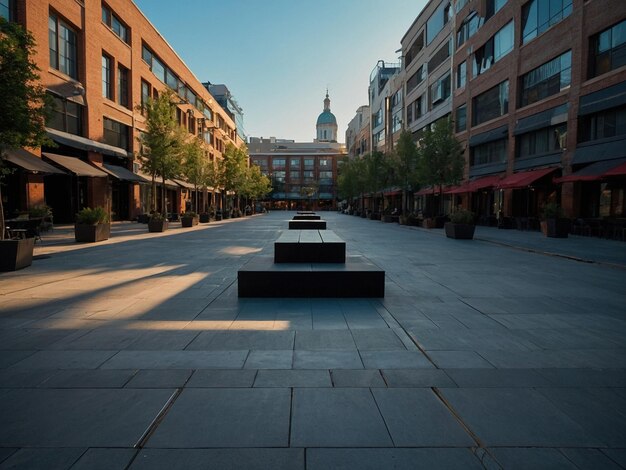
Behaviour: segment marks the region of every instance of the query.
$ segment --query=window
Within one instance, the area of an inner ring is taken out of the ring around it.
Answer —
[[[455,12],[457,13],[467,4],[469,0],[457,0],[455,7]]]
[[[331,163],[331,160],[323,158],[321,159],[319,159],[319,165],[320,169],[326,168],[330,167]]]
[[[286,165],[286,160],[283,158],[274,158],[272,161],[272,168],[275,170],[281,170],[285,169]]]
[[[319,173],[320,183],[323,184],[332,184],[333,179],[333,175],[332,171],[320,171]]]
[[[129,31],[127,27],[121,21],[108,7],[103,4],[102,7],[102,21],[121,39],[126,43],[129,44],[130,38]]]
[[[520,105],[522,107],[558,93],[571,84],[571,50],[560,56],[521,76],[521,88]]]
[[[626,106],[614,108],[597,113],[585,116],[579,117],[579,131],[578,136],[580,142],[592,141],[626,135]]]
[[[590,69],[589,78],[595,77],[613,70],[626,64],[626,20],[625,20],[592,37],[590,47],[590,58],[589,63]]]
[[[565,147],[567,131],[567,124],[560,124],[560,125],[548,127],[531,132],[523,134],[517,137],[518,147],[517,158],[527,158],[539,155],[552,153],[562,151]]]
[[[395,113],[394,114],[392,118],[392,133],[394,133],[400,131],[402,127],[402,113],[403,112],[399,111]]]
[[[304,161],[304,168],[306,169],[310,169],[314,168],[314,159],[305,158]]]
[[[290,166],[292,170],[294,170],[299,171],[300,165],[300,159],[298,158],[291,158],[290,161]]]
[[[177,76],[167,67],[165,75],[166,75],[165,82],[169,87],[178,92],[180,86],[184,90],[181,85]],[[182,95],[181,98],[188,99],[191,104],[195,103],[193,96],[189,99],[190,97]]]
[[[377,127],[383,124],[383,111],[381,107],[373,116],[373,127]]]
[[[463,44],[476,33],[482,24],[482,20],[476,12],[472,12],[464,19],[460,27],[457,31],[457,48]]]
[[[151,96],[151,85],[145,81],[141,79],[141,98],[142,114],[146,115],[145,114],[145,109],[149,100]]]
[[[128,150],[129,150],[129,127],[123,124],[105,117],[103,118],[104,134],[104,142],[111,145]]]
[[[442,103],[450,96],[451,92],[451,85],[450,74],[448,74],[441,78],[430,87],[431,110],[437,106]]]
[[[461,132],[467,130],[467,108],[465,104],[464,104],[456,108],[455,117],[455,132]]]
[[[406,52],[405,57],[405,68],[409,66],[410,64],[419,53],[422,49],[424,45],[424,35],[423,31],[422,31]]]
[[[508,139],[505,138],[475,146],[471,148],[470,165],[471,166],[499,163],[505,163],[507,159],[507,149]]]
[[[304,171],[303,172],[303,176],[305,181],[309,181],[313,179],[314,177],[314,172],[311,170],[306,170]]]
[[[448,42],[441,47],[436,52],[428,63],[428,69],[431,73],[449,57],[450,57],[452,43],[450,39]]]
[[[504,115],[508,113],[508,104],[509,84],[508,79],[498,85],[483,93],[474,98],[472,107],[473,113],[473,117],[472,121],[473,125],[477,125]]]
[[[102,58],[102,93],[105,98],[112,100],[113,98],[113,91],[112,84],[113,86],[112,65],[112,59],[103,53]]]
[[[407,95],[423,81],[426,76],[426,69],[424,64],[407,80],[406,87],[406,93]]]
[[[502,28],[479,49],[474,53],[473,72],[473,76],[475,77],[485,72],[491,68],[494,63],[513,50],[514,42],[514,27],[513,20]]]
[[[506,4],[507,0],[486,0],[485,9],[485,20],[488,20],[490,18],[496,13]]]
[[[77,70],[77,33],[55,15],[51,14],[49,17],[49,46],[50,66],[75,79],[78,79]]]
[[[440,4],[440,5],[430,18],[428,19],[426,27],[426,45],[430,44],[447,23],[450,18],[450,3],[446,0]]]
[[[15,21],[15,4],[14,0],[0,0],[0,17],[4,18],[8,21]]]
[[[53,110],[46,124],[48,127],[76,135],[82,135],[82,119],[83,107],[76,103],[61,98],[52,94],[48,94],[52,98]]]
[[[392,104],[392,108],[395,108],[402,105],[402,89],[401,89],[397,91],[396,91],[392,97],[391,104]]]
[[[460,89],[465,87],[467,75],[467,66],[465,61],[460,64],[457,67],[456,81],[456,85],[457,89]]]
[[[423,112],[423,104],[424,94],[410,104],[407,108],[407,122],[410,123],[418,119],[422,116]]]
[[[522,44],[526,43],[539,35],[571,14],[572,10],[572,0],[532,0],[522,7]]]
[[[275,182],[284,183],[285,181],[286,176],[286,172],[284,171],[274,171],[272,175]]]

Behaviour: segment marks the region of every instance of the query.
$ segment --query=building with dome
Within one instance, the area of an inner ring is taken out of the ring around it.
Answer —
[[[317,136],[314,142],[337,142],[337,135],[338,127],[336,118],[330,109],[330,98],[329,100],[328,89],[324,101],[324,107],[323,111],[319,116],[316,123],[316,134]]]
[[[337,142],[337,120],[330,110],[330,100],[327,92],[324,102],[324,109],[316,121],[316,139],[312,142],[298,142],[288,139],[250,137],[248,147],[251,164],[259,166],[262,173],[270,178],[273,190],[261,203],[266,207],[274,209],[286,209],[335,210],[337,206],[337,165],[346,155],[345,145]]]

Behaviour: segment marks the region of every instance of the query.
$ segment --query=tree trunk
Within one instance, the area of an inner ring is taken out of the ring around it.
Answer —
[[[165,178],[163,175],[162,179],[161,192],[162,201],[161,199],[161,212],[164,217],[167,217],[167,213],[166,194],[165,182]]]
[[[5,236],[5,225],[4,212],[2,200],[2,193],[1,189],[2,185],[0,183],[0,240],[4,240]],[[1,156],[0,154],[0,158],[2,158]]]

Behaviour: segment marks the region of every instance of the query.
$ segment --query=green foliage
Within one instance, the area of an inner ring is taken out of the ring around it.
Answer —
[[[192,211],[187,211],[183,213],[182,212],[181,217],[188,218],[194,218],[198,216],[196,212]]]
[[[450,220],[452,223],[474,225],[475,216],[473,212],[463,209],[459,209],[449,215]]]
[[[246,170],[248,166],[248,156],[246,148],[242,147],[238,148],[233,143],[228,143],[221,159],[218,163],[218,177],[222,187],[227,191],[238,191],[245,185]]]
[[[32,58],[35,53],[36,44],[32,35],[19,24],[7,21],[0,16],[0,180],[12,171],[4,166],[4,154],[7,149],[16,149],[22,147],[37,147],[45,143],[49,143],[45,131],[45,123],[50,111],[50,102],[43,87],[36,83],[39,79],[39,70]],[[5,227],[3,201],[0,184],[0,239],[4,239]]]
[[[159,212],[152,212],[150,215],[150,220],[159,221],[163,220],[166,218]]]
[[[563,217],[563,212],[561,207],[555,202],[547,202],[541,209],[541,218],[545,220],[546,219],[551,219]]]
[[[451,119],[438,120],[432,129],[427,128],[421,140],[418,150],[418,172],[420,183],[424,185],[440,186],[457,183],[462,179],[465,162],[461,145],[454,135]]]
[[[395,174],[396,178],[395,183],[405,189],[416,188],[418,180],[418,151],[412,135],[409,131],[403,130],[401,133],[395,148],[396,168]]]
[[[30,207],[29,212],[29,217],[32,218],[41,218],[48,217],[52,215],[52,211],[50,207],[44,204],[42,205],[37,205]]]
[[[94,208],[84,208],[79,211],[76,215],[76,223],[83,225],[94,225],[109,222],[109,216],[106,210],[102,207],[96,207]]]

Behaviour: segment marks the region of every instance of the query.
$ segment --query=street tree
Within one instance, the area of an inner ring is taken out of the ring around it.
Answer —
[[[242,147],[236,147],[233,143],[228,143],[221,159],[218,163],[218,170],[220,185],[223,189],[223,195],[234,194],[239,195],[239,192],[245,183],[245,176],[248,165],[248,154],[246,148]],[[237,207],[239,210],[239,205],[237,202]]]
[[[190,183],[194,185],[194,211],[199,213],[198,204],[198,196],[199,188],[204,187],[209,163],[206,157],[202,142],[199,138],[194,136],[185,143],[183,150],[182,174]]]
[[[186,132],[179,124],[175,116],[176,103],[178,99],[171,90],[165,90],[156,99],[148,99],[143,110],[146,116],[146,130],[141,136],[141,149],[139,155],[143,168],[152,176],[152,194],[151,207],[152,211],[157,211],[156,188],[156,178],[161,177],[161,213],[165,215],[167,211],[165,189],[165,180],[176,177],[181,173],[181,164],[186,146]]]
[[[420,183],[432,186],[435,194],[435,188],[439,188],[439,214],[443,213],[443,201],[442,192],[444,186],[458,183],[462,179],[465,162],[461,145],[454,135],[451,119],[443,119],[436,122],[432,128],[427,128],[422,136],[418,150],[418,173]]]
[[[395,176],[396,184],[402,188],[403,195],[402,200],[402,214],[406,215],[408,211],[409,199],[409,195],[418,183],[418,151],[412,135],[409,131],[403,130],[401,133],[394,152],[395,166]]]
[[[39,70],[32,58],[35,53],[36,44],[32,35],[20,25],[6,20],[0,16],[0,240],[4,239],[5,229],[4,208],[2,204],[2,179],[12,171],[5,164],[5,151],[27,147],[38,147],[49,142],[45,130],[45,122],[50,113],[51,105],[43,87],[38,85]]]

